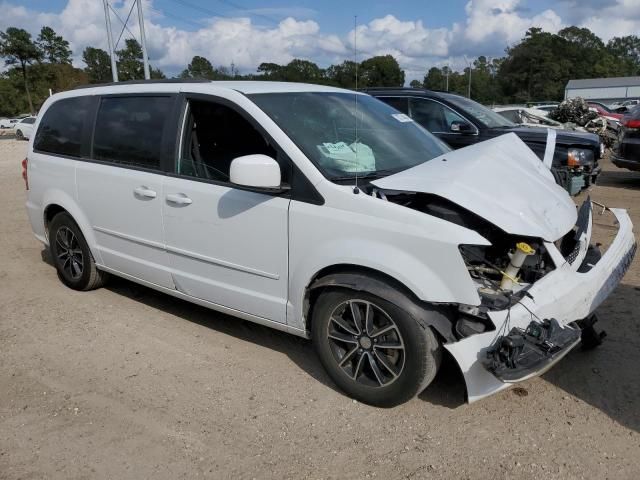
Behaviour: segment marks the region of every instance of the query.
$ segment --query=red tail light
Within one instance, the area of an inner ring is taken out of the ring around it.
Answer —
[[[623,121],[623,125],[628,128],[640,128],[640,119],[629,119]]]
[[[22,165],[22,176],[25,182],[26,191],[27,190],[29,190],[28,177],[27,166],[28,168],[28,159],[26,158],[24,159],[23,159],[21,163]]]

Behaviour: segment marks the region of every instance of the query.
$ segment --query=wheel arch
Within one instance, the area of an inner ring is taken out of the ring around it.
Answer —
[[[76,203],[65,193],[61,191],[57,191],[46,194],[44,199],[43,220],[45,228],[45,238],[49,243],[49,235],[48,228],[51,220],[58,214],[64,212],[68,213],[75,222],[83,235],[95,260],[98,264],[102,264],[102,260],[98,250],[95,236],[88,220]]]
[[[425,302],[420,300],[411,289],[393,277],[381,271],[365,266],[350,264],[338,264],[326,267],[317,272],[306,287],[303,305],[303,317],[305,321],[305,328],[307,332],[311,332],[311,322],[314,302],[323,290],[335,288],[369,292],[390,302],[409,313],[414,320],[424,328],[432,327],[440,340],[444,343],[457,341],[453,331],[450,309],[445,305],[438,305]]]

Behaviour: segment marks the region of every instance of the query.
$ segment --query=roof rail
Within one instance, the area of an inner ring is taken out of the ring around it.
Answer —
[[[107,86],[130,85],[148,84],[181,83],[210,83],[212,80],[202,79],[188,79],[173,78],[169,79],[161,79],[139,80],[134,80],[114,82],[81,85],[74,87],[74,90],[78,89],[100,87]]]

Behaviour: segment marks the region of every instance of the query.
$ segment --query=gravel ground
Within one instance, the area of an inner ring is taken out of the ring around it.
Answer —
[[[228,317],[117,279],[101,290],[82,294],[65,288],[58,280],[39,243],[32,236],[24,208],[25,194],[19,168],[28,143],[9,140],[0,142],[0,288],[0,479],[60,478],[172,479],[201,477],[220,478],[483,478],[640,479],[640,264],[637,258],[616,292],[600,307],[601,325],[609,332],[605,343],[595,351],[574,351],[546,375],[471,405],[465,404],[462,377],[447,358],[434,384],[415,400],[389,411],[359,404],[339,393],[323,371],[307,341]],[[591,191],[592,198],[606,204],[629,208],[636,224],[640,226],[640,176],[606,164],[601,184]],[[605,240],[613,234],[608,221],[598,218],[598,238]]]

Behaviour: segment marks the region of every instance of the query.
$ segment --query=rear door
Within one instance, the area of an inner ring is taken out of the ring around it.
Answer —
[[[90,161],[78,162],[76,173],[78,202],[89,220],[94,231],[98,249],[105,266],[118,272],[164,287],[173,288],[173,281],[167,266],[167,254],[164,248],[162,220],[162,192],[165,175],[163,171],[171,144],[170,130],[176,126],[172,119],[175,96],[158,94],[151,95],[104,96],[98,101]]]
[[[250,116],[228,100],[206,96],[186,95],[183,134],[174,174],[167,177],[163,188],[162,205],[166,247],[176,288],[183,293],[238,311],[282,323],[286,322],[286,314],[288,271],[288,212],[290,200],[287,196],[265,193],[235,186],[229,182],[229,170],[232,159],[249,154],[264,154],[278,159],[285,182],[291,168],[290,163],[264,134],[255,127]]]

